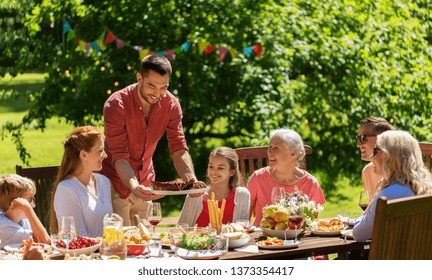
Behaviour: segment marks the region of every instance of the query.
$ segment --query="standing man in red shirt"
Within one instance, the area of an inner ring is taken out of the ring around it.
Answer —
[[[168,59],[162,56],[154,55],[149,55],[142,60],[140,71],[136,75],[137,83],[128,86],[112,94],[104,104],[104,122],[106,138],[105,148],[108,158],[103,161],[103,168],[101,172],[111,180],[113,186],[112,195],[113,212],[118,213],[122,218],[125,226],[132,225],[133,216],[137,214],[144,218],[149,201],[161,198],[163,196],[151,194],[144,186],[149,186],[150,181],[155,180],[155,175],[152,158],[158,142],[166,131],[171,156],[178,175],[185,181],[196,180],[192,159],[189,154],[182,126],[182,110],[178,99],[168,91],[169,82],[172,72],[171,65]]]

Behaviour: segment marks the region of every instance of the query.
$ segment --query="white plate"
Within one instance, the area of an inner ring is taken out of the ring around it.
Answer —
[[[5,250],[9,252],[22,252],[21,247],[21,242],[20,244],[15,244],[7,245],[4,247],[4,251]],[[51,245],[47,244],[44,244],[44,250],[47,251],[50,247],[51,249]]]
[[[209,190],[211,188],[209,187],[205,187],[207,188],[194,189],[188,190],[174,191],[156,190],[151,189],[150,191],[152,194],[161,195],[181,195],[188,194],[203,193]]]
[[[94,252],[99,248],[101,244],[99,243],[97,244],[89,247],[78,249],[73,249],[75,250],[70,249],[68,250],[68,254],[72,256],[78,256],[82,254],[89,255]],[[56,248],[62,255],[66,254],[66,249],[56,247]]]
[[[178,247],[172,246],[171,248],[176,254],[178,256],[184,259],[191,260],[202,260],[215,259],[224,254],[220,251],[208,250],[189,250]]]
[[[266,240],[261,240],[263,241],[258,241],[257,244],[258,247],[264,249],[286,249],[299,247],[297,246],[303,242],[296,241],[298,242],[294,242],[294,240],[284,240],[284,244],[282,245],[265,245],[261,243],[265,241]]]
[[[251,239],[249,235],[245,236],[241,238],[232,240],[230,238],[229,240],[229,248],[236,248],[241,247],[247,244],[250,240]]]
[[[262,228],[262,231],[271,237],[276,237],[280,239],[293,239],[301,233],[303,232],[303,229],[294,230],[288,229],[290,230],[277,230],[265,228]]]
[[[319,236],[330,237],[339,236],[341,233],[341,231],[312,231],[313,234]]]
[[[345,230],[341,231],[341,235],[344,236],[345,236],[349,239],[354,239],[353,234],[353,230],[351,229],[347,229],[349,230]]]

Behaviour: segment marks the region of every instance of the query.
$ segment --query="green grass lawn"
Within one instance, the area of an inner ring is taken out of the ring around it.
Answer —
[[[24,144],[31,156],[30,165],[34,167],[60,164],[63,151],[63,146],[62,144],[74,127],[57,118],[53,118],[47,122],[47,126],[44,132],[31,128],[24,132]],[[358,205],[358,197],[359,193],[362,188],[360,178],[360,169],[359,173],[354,175],[359,183],[352,184],[349,177],[344,177],[336,178],[337,190],[330,194],[325,194],[327,202],[324,206],[324,210],[319,216],[323,218],[334,217],[342,210],[360,214],[361,210]],[[25,95],[26,91],[36,89],[43,83],[44,75],[42,74],[31,73],[19,76],[13,79],[6,77],[0,79],[0,89],[15,89],[19,91],[21,95]],[[15,164],[22,164],[15,146],[10,137],[5,138],[7,139],[0,140],[0,174],[15,173]],[[0,126],[7,121],[19,122],[22,118],[30,106],[22,96],[18,99],[0,103]],[[180,209],[171,209],[168,214],[164,209],[164,215],[169,216],[174,216],[179,215]],[[318,171],[311,171],[311,173],[317,177],[319,182],[324,182],[319,178],[326,176]]]

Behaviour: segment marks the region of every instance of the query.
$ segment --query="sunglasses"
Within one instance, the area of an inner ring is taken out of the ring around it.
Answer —
[[[373,149],[373,156],[375,157],[377,155],[378,151],[382,150],[378,147],[376,145]]]
[[[365,144],[367,142],[368,138],[369,137],[376,136],[376,134],[363,134],[359,135],[356,135],[356,139],[358,144]]]

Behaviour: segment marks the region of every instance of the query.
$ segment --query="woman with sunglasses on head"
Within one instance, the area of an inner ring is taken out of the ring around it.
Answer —
[[[358,133],[356,137],[357,142],[357,146],[360,150],[361,154],[361,159],[364,161],[369,161],[369,163],[363,168],[362,173],[362,180],[365,192],[368,196],[369,203],[376,192],[377,185],[382,177],[378,175],[373,172],[373,166],[371,162],[370,155],[372,154],[372,150],[376,142],[377,135],[378,135],[385,131],[395,129],[392,125],[383,118],[377,117],[370,117],[360,121],[360,127]]]
[[[375,211],[378,198],[385,196],[389,199],[394,199],[432,193],[432,176],[424,164],[421,151],[417,140],[412,137],[408,132],[403,131],[391,130],[383,133],[377,136],[377,140],[371,156],[374,172],[383,178],[378,185],[378,193],[373,199],[363,215],[357,219],[353,230],[353,234],[356,240],[362,242],[372,238],[373,225],[375,216]]]
[[[50,239],[49,235],[37,216],[33,209],[35,206],[34,196],[36,192],[36,188],[33,181],[29,179],[16,174],[8,174],[10,175],[5,175],[0,178],[0,240],[2,241],[0,244],[0,248],[4,248],[6,245],[19,244],[32,237],[35,241],[50,244]]]

